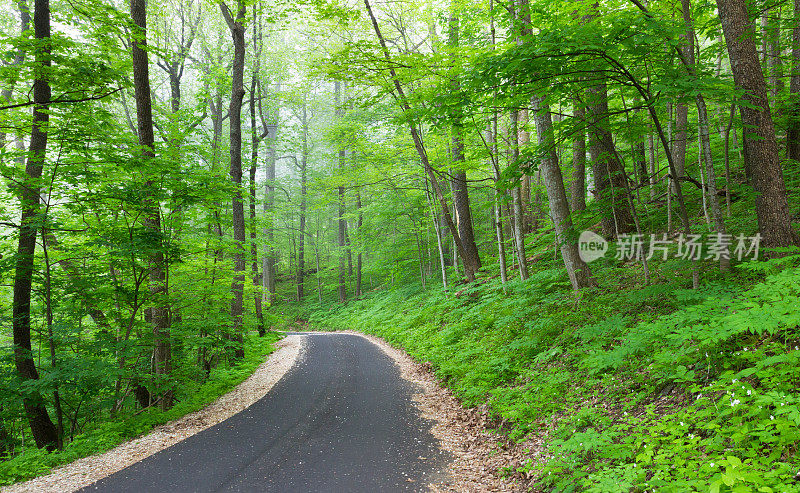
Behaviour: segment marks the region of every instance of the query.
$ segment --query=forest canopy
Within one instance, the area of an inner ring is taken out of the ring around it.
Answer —
[[[718,380],[763,363],[691,358],[713,340],[739,352],[744,344],[780,361],[749,382],[750,390],[787,393],[792,376],[774,369],[794,358],[796,308],[775,308],[775,327],[725,319],[724,327],[741,324],[741,332],[692,337],[680,327],[720,325],[728,307],[774,306],[769,285],[795,300],[800,184],[800,0],[639,1],[361,1],[147,0],[13,0],[0,9],[0,485],[29,477],[66,460],[107,448],[169,417],[176,406],[197,406],[245,373],[296,316],[332,328],[356,328],[381,334],[426,358],[469,406],[485,402],[522,437],[555,409],[543,401],[521,411],[525,382],[557,371],[553,357],[571,343],[586,350],[562,361],[602,381],[603,372],[628,371],[638,380],[651,362],[645,354],[663,335],[685,359],[653,360],[664,373],[652,376],[650,392],[678,385],[690,396],[729,391]],[[771,435],[747,446],[745,438],[692,432],[707,442],[687,444],[711,457],[727,447],[778,461],[769,479],[688,471],[688,487],[743,484],[779,489],[789,484],[797,447],[776,435],[797,438],[798,417],[781,414],[779,431],[767,410],[735,422]],[[608,425],[593,452],[559,438],[576,462],[541,469],[557,478],[539,485],[601,484],[605,477],[638,487],[669,472],[638,474],[634,463],[656,463],[657,439],[627,455],[620,452],[626,430]],[[476,350],[511,357],[472,379],[452,362]],[[408,332],[380,332],[386,320],[373,311],[390,299],[411,318],[390,322]],[[767,465],[740,455],[728,468],[766,474]],[[458,329],[460,316],[491,321]],[[463,313],[477,299],[482,315]],[[697,305],[683,325],[680,312]],[[627,338],[637,326],[642,338]]]

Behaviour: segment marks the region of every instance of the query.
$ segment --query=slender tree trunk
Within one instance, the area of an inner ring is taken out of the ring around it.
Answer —
[[[339,249],[338,253],[339,259],[338,288],[339,301],[343,303],[347,298],[347,289],[345,265],[346,224],[345,213],[345,192],[344,185],[342,184],[337,188],[338,202],[338,232],[337,237]],[[341,83],[337,80],[335,83],[335,112],[339,121],[343,121],[344,113]],[[343,142],[338,142],[339,150],[338,157],[340,175],[344,173],[346,156]]]
[[[502,206],[501,199],[502,195],[499,189],[500,171],[498,160],[497,131],[497,113],[493,113],[487,132],[488,136],[487,141],[490,152],[490,165],[492,169],[495,181],[494,194],[494,225],[498,249],[498,259],[501,281],[505,293],[505,285],[508,281],[505,242],[502,217]]]
[[[302,111],[302,155],[300,163],[301,194],[300,201],[299,233],[298,243],[297,266],[296,284],[297,302],[302,301],[304,294],[305,254],[306,215],[307,205],[307,169],[308,147],[308,128],[309,126],[306,102],[304,100]]]
[[[12,321],[15,367],[21,380],[32,384],[39,376],[33,357],[31,341],[31,296],[36,240],[40,211],[38,182],[42,175],[45,163],[51,94],[50,82],[42,71],[33,86],[34,110],[29,152],[25,173],[25,180],[20,188],[20,200],[21,216],[13,292]],[[48,413],[44,399],[39,392],[32,390],[23,399],[23,405],[36,446],[52,451],[58,445],[58,433]],[[37,64],[43,67],[51,67],[50,34],[50,15],[49,0],[34,0],[34,30],[36,39],[44,44],[37,49],[35,57]]]
[[[627,176],[622,164],[616,156],[612,135],[608,130],[608,123],[609,115],[606,82],[601,82],[589,88],[587,92],[589,99],[587,107],[589,125],[589,142],[596,196],[603,206],[609,208],[609,213],[604,214],[602,218],[602,227],[603,235],[607,238],[614,238],[619,234],[627,234],[635,231],[635,225],[629,207],[629,201],[627,197]]]
[[[251,163],[249,173],[249,199],[251,258],[252,283],[255,288],[259,285],[257,228],[256,177],[258,162],[258,151],[261,141],[269,135],[266,126],[261,133],[256,117],[256,110],[257,106],[263,121],[263,116],[259,76],[262,47],[260,26],[257,9],[253,9],[253,40],[254,62],[253,72],[251,78],[249,107],[250,111],[251,143]],[[262,338],[266,333],[263,315],[262,298],[254,289],[254,304],[258,333]],[[266,270],[261,274],[266,276]],[[255,94],[258,93],[258,100]]]
[[[355,291],[354,296],[357,298],[362,296],[362,253],[360,248],[357,256],[355,278],[356,276]],[[358,211],[357,230],[357,234],[360,233],[363,222],[362,201],[360,188],[357,188],[356,193],[356,208]]]
[[[430,181],[442,209],[443,215],[450,231],[453,236],[459,255],[463,260],[467,255],[449,211],[444,195],[434,171],[428,159],[424,145],[415,122],[410,120],[409,129],[422,165]],[[381,33],[376,17],[368,0],[364,0],[372,25],[381,46],[384,57],[390,66],[389,73],[394,84],[398,99],[403,110],[408,114],[411,109],[394,68],[391,64],[391,57],[386,42]],[[475,280],[468,271],[467,276],[468,283]]]
[[[451,171],[451,181],[454,209],[457,217],[458,235],[465,251],[466,256],[462,258],[467,278],[474,277],[481,265],[475,238],[467,184],[466,173],[463,168],[465,162],[463,138],[463,128],[462,115],[460,109],[455,109],[453,117],[451,147],[453,161],[457,167]],[[459,42],[459,19],[454,12],[455,7],[451,5],[451,15],[449,21],[449,35],[448,43],[452,49],[457,49]],[[453,81],[454,90],[458,90],[459,86],[458,80]]]
[[[170,325],[169,307],[167,301],[166,264],[163,250],[160,205],[156,180],[148,178],[144,185],[146,192],[145,204],[146,214],[143,226],[157,242],[152,248],[148,261],[148,284],[151,297],[155,306],[149,308],[149,315],[145,317],[151,322],[154,339],[153,362],[156,392],[151,393],[151,398],[157,396],[160,409],[167,409],[172,406],[173,392],[171,388],[163,386],[163,380],[171,374],[171,345],[169,333]],[[133,74],[136,101],[137,127],[142,156],[145,161],[152,160],[155,156],[148,58],[146,48],[146,0],[131,0],[130,6],[131,17],[138,30],[132,42]]]
[[[230,134],[230,175],[234,188],[232,200],[232,208],[234,251],[234,276],[231,287],[233,297],[231,302],[232,336],[238,344],[234,351],[234,357],[239,359],[244,357],[242,318],[243,316],[243,298],[245,274],[245,232],[244,209],[241,187],[242,177],[242,149],[241,110],[243,98],[245,94],[244,83],[244,62],[245,54],[244,21],[246,10],[244,0],[237,0],[237,9],[235,18],[226,4],[221,2],[219,5],[230,31],[234,47],[231,96],[229,108]]]
[[[255,99],[257,74],[258,74],[258,62],[257,60],[251,82],[250,99],[249,105],[250,109],[251,135],[251,156],[249,174],[249,204],[250,226],[251,262],[252,281],[254,286],[259,286],[258,271],[258,253],[257,230],[256,199],[256,176],[258,161],[258,149],[262,136],[258,135],[256,116],[256,103]],[[264,322],[262,304],[262,297],[256,292],[254,295],[254,304],[256,316],[258,334],[263,337],[266,333]]]
[[[787,158],[800,162],[800,0],[795,0],[794,5],[794,26],[792,29],[792,51],[791,64],[790,93],[789,118],[787,134]]]
[[[263,289],[265,301],[271,305],[275,303],[276,283],[276,263],[277,263],[274,234],[275,185],[276,173],[276,152],[278,112],[274,111],[273,116],[275,126],[273,132],[267,136],[269,140],[265,182],[265,196],[263,209],[265,223],[263,232],[265,245],[265,252],[263,264]],[[276,86],[276,92],[280,92],[280,82]],[[269,213],[272,217],[267,217]]]
[[[547,191],[550,210],[556,233],[556,241],[559,246],[572,286],[574,290],[592,286],[593,282],[588,265],[580,258],[577,240],[570,215],[570,211],[562,176],[555,149],[555,139],[553,133],[551,117],[549,108],[542,98],[535,96],[532,100],[535,112],[534,116],[539,146],[544,148],[546,153],[540,163],[540,171]]]
[[[745,0],[716,0],[731,62],[735,85],[746,92],[743,97],[745,104],[740,104],[740,112],[744,129],[744,148],[745,168],[750,170],[749,174],[756,193],[755,202],[759,228],[765,247],[780,247],[797,244],[797,238],[792,228],[784,180],[779,160],[775,130],[767,97],[767,89],[758,59],[754,39],[754,23],[749,17]]]
[[[573,99],[575,126],[577,130],[573,137],[573,164],[572,181],[570,186],[571,208],[573,212],[581,211],[586,209],[586,147],[585,132],[583,128],[585,115],[585,110],[582,103],[577,97]]]
[[[511,190],[512,197],[513,223],[513,232],[515,251],[518,260],[518,264],[521,280],[528,279],[527,256],[525,251],[524,240],[521,192],[519,186]],[[515,162],[519,159],[518,114],[515,110],[510,111],[511,129],[512,160]]]
[[[726,235],[726,229],[717,193],[716,176],[710,142],[710,128],[707,108],[704,97],[699,92],[695,97],[698,113],[699,133],[698,137],[699,143],[699,157],[705,166],[705,170],[708,195],[703,189],[704,197],[704,208],[708,213],[707,205],[710,210],[716,230],[719,235]],[[691,4],[691,0],[681,0],[684,20],[686,27],[686,37],[694,40],[694,34]],[[692,50],[685,54],[684,61],[691,76],[696,73],[694,51]],[[720,270],[724,272],[730,270],[729,250],[725,247],[725,252],[720,258]]]

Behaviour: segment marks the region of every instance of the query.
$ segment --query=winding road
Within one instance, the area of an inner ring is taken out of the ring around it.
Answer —
[[[365,338],[347,334],[305,333],[305,350],[293,367],[264,397],[240,413],[89,486],[79,491],[126,492],[369,492],[424,491],[428,483],[439,477],[448,460],[429,431],[432,423],[420,417],[411,401],[412,385],[401,378],[392,360]]]

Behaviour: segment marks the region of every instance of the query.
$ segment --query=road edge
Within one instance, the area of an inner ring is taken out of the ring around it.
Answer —
[[[82,458],[52,471],[48,474],[24,482],[0,488],[1,493],[54,493],[73,492],[106,477],[173,445],[201,431],[217,424],[242,411],[266,395],[273,386],[301,359],[305,346],[305,339],[301,336],[289,335],[276,343],[276,350],[245,380],[232,390],[204,408],[157,427],[147,434],[124,443],[104,453]]]
[[[528,441],[523,445],[515,443],[488,428],[492,422],[487,407],[465,409],[450,390],[442,385],[438,378],[433,374],[430,364],[416,362],[406,351],[392,345],[380,337],[351,330],[332,332],[361,336],[377,346],[396,363],[403,379],[415,385],[419,390],[412,398],[422,417],[434,422],[431,432],[439,442],[442,449],[452,455],[453,459],[446,468],[444,478],[427,486],[431,492],[474,492],[483,491],[506,492],[528,491],[528,487],[512,477],[504,476],[502,472],[510,467],[512,472],[522,464],[523,456],[527,459],[536,458],[544,454],[544,448]]]

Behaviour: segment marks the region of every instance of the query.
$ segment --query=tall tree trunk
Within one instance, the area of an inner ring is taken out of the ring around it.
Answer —
[[[610,211],[602,216],[602,233],[607,238],[614,238],[619,234],[629,234],[635,230],[635,225],[629,208],[629,204],[626,180],[627,176],[622,164],[616,155],[612,135],[608,129],[609,114],[606,83],[603,81],[587,89],[588,100],[587,108],[589,127],[589,143],[596,197]]]
[[[790,95],[789,118],[787,134],[787,145],[786,154],[788,159],[800,161],[800,0],[795,0],[794,5],[794,26],[792,29],[792,53],[791,62]]]
[[[302,111],[302,156],[300,162],[300,170],[301,188],[298,245],[296,282],[297,302],[302,301],[304,294],[305,245],[306,223],[307,197],[307,169],[308,147],[308,134],[309,126],[306,102],[304,100]]]
[[[466,255],[462,258],[467,278],[474,277],[481,265],[477,247],[475,240],[467,183],[466,173],[463,168],[465,162],[463,138],[463,116],[459,107],[453,111],[451,148],[453,161],[456,167],[451,172],[451,184],[454,208],[457,219],[458,233]],[[451,4],[451,15],[449,21],[449,28],[448,45],[455,51],[459,44],[459,19],[455,12],[455,6]],[[459,81],[455,78],[452,83],[455,91],[459,89]]]
[[[430,181],[441,207],[443,215],[447,223],[448,228],[453,236],[459,256],[466,259],[466,252],[460,238],[455,224],[452,219],[446,201],[435,172],[429,161],[425,147],[415,122],[409,120],[409,129],[422,165]],[[372,25],[380,44],[384,57],[389,65],[389,72],[400,104],[404,112],[409,113],[411,109],[391,61],[391,57],[385,40],[380,30],[376,17],[368,0],[364,0]],[[470,282],[474,281],[474,277],[467,273],[467,280]]]
[[[256,99],[257,81],[259,70],[260,47],[256,48],[255,65],[251,79],[249,107],[250,111],[251,141],[251,154],[249,174],[249,209],[250,223],[251,265],[252,280],[254,287],[259,285],[257,228],[256,201],[256,175],[258,163],[258,152],[259,144],[266,134],[259,134],[258,125],[256,118]],[[266,332],[264,321],[262,305],[262,297],[254,291],[254,306],[256,315],[257,329],[259,336],[264,336]],[[258,36],[253,38],[256,45]],[[254,21],[254,31],[256,28],[256,24]]]
[[[251,262],[252,283],[255,288],[259,285],[256,198],[256,177],[258,162],[258,151],[261,141],[269,135],[269,130],[264,119],[263,108],[261,101],[263,97],[261,89],[260,72],[260,61],[262,50],[262,31],[258,16],[258,9],[253,8],[253,40],[254,62],[253,72],[251,78],[249,107],[250,111],[251,143],[251,164],[249,172],[249,187]],[[262,297],[254,290],[254,305],[259,336],[263,337],[266,333],[263,314]],[[256,116],[257,107],[263,128],[259,129],[259,125]],[[266,276],[266,270],[261,274]]]
[[[593,283],[588,265],[580,258],[579,251],[572,222],[562,175],[556,153],[550,110],[542,98],[535,96],[532,100],[535,112],[534,118],[536,127],[538,144],[545,149],[545,154],[540,163],[540,169],[543,181],[547,191],[550,210],[556,233],[556,241],[559,246],[572,286],[574,290],[592,286]]]
[[[244,83],[244,62],[245,54],[244,21],[246,10],[244,0],[237,0],[237,10],[234,18],[232,13],[226,4],[221,1],[219,5],[230,31],[234,47],[234,55],[232,73],[231,101],[229,107],[230,133],[230,175],[234,188],[232,200],[232,212],[234,251],[234,276],[231,287],[233,297],[231,303],[232,336],[238,344],[234,351],[234,357],[239,359],[244,357],[242,318],[243,314],[243,298],[245,274],[245,231],[244,210],[241,187],[242,177],[242,151],[241,110],[243,98],[245,94]]]
[[[150,321],[154,338],[153,363],[155,378],[155,392],[151,393],[151,398],[157,397],[161,409],[167,409],[172,406],[173,392],[171,388],[163,388],[163,380],[171,374],[171,346],[169,334],[170,320],[167,298],[166,269],[163,248],[160,207],[156,180],[148,178],[145,184],[145,214],[144,227],[157,242],[148,256],[148,287],[155,306],[149,308],[149,314],[145,317]],[[138,30],[132,42],[133,76],[135,91],[138,136],[143,159],[147,161],[155,157],[150,85],[148,59],[146,48],[146,0],[131,0],[130,7],[131,17]]]
[[[493,225],[494,225],[498,249],[498,260],[501,282],[505,293],[505,285],[508,280],[505,244],[502,216],[502,208],[501,197],[503,196],[499,188],[500,174],[498,149],[497,140],[497,113],[493,113],[492,117],[489,123],[487,131],[488,136],[487,141],[490,152],[490,165],[492,169],[495,182],[493,203],[494,217]]]
[[[338,228],[337,237],[339,250],[338,295],[340,302],[345,302],[347,298],[346,271],[345,270],[346,223],[345,214],[345,191],[343,183],[337,187],[338,203]],[[340,123],[344,118],[344,110],[342,98],[342,90],[341,83],[337,80],[335,83],[335,114]],[[345,153],[344,142],[339,142],[338,162],[340,175],[344,173],[346,155]]]
[[[274,125],[272,134],[268,135],[269,140],[268,153],[266,165],[265,190],[265,195],[263,208],[265,225],[263,231],[265,247],[265,253],[263,263],[263,282],[264,300],[270,304],[274,304],[276,291],[276,265],[277,261],[274,243],[274,217],[270,218],[266,217],[269,213],[274,216],[275,200],[276,154],[278,111],[273,111],[272,116]],[[280,92],[280,81],[275,88],[276,92]]]
[[[710,127],[707,109],[703,95],[698,93],[695,98],[698,114],[700,148],[699,153],[705,166],[708,194],[707,200],[718,235],[726,235],[726,228],[717,193],[716,176],[710,142]],[[694,40],[694,34],[691,4],[691,0],[681,0],[684,21],[686,26],[686,38]],[[696,72],[694,50],[686,52],[683,60],[690,75],[695,76]],[[730,271],[729,250],[725,246],[725,252],[720,258],[720,271]],[[705,198],[705,189],[703,192]]]
[[[25,180],[20,188],[20,200],[21,216],[13,291],[12,322],[15,367],[21,380],[27,382],[38,380],[39,376],[33,357],[31,341],[31,295],[37,232],[39,224],[40,207],[38,182],[42,175],[45,161],[48,134],[49,112],[51,93],[47,72],[41,71],[33,86],[34,110],[29,152],[25,172]],[[32,389],[23,399],[23,406],[37,447],[52,451],[58,446],[58,432],[49,416],[44,399],[38,391]],[[50,15],[49,0],[35,0],[33,17],[35,38],[42,43],[36,50],[35,59],[38,65],[47,68],[51,67],[50,26]]]
[[[756,195],[755,202],[759,229],[765,247],[780,247],[797,244],[797,238],[792,228],[785,185],[779,160],[775,130],[767,97],[767,90],[754,42],[754,23],[749,17],[745,0],[716,0],[730,58],[735,85],[745,91],[743,98],[746,104],[740,104],[740,112],[744,129],[744,148],[745,168],[749,169]]]
[[[582,103],[577,97],[573,99],[574,109],[574,116],[576,131],[573,137],[573,166],[572,179],[570,187],[571,209],[573,212],[586,210],[586,145],[584,125],[585,111]]]
[[[512,197],[513,223],[512,222],[515,251],[517,257],[520,276],[523,281],[528,278],[527,257],[524,244],[524,238],[522,210],[522,202],[521,198],[520,187],[516,187],[511,190]],[[510,111],[511,131],[512,158],[513,162],[517,162],[520,154],[518,143],[519,143],[518,132],[518,113],[514,110]]]
[[[355,292],[354,294],[356,298],[362,296],[362,253],[360,248],[357,256],[355,276],[356,277],[355,288]],[[360,187],[356,191],[356,209],[358,210],[357,231],[359,233],[363,224],[362,199]]]
[[[649,182],[649,176],[647,162],[645,139],[648,137],[642,134],[633,145],[632,149],[633,153],[634,169],[639,173],[639,184],[642,186],[646,186]],[[637,109],[634,113],[635,119],[637,122],[641,121],[639,115],[641,110]],[[637,99],[637,106],[641,100]]]

